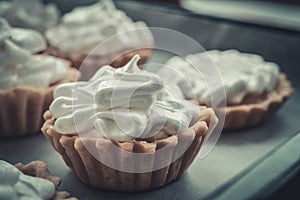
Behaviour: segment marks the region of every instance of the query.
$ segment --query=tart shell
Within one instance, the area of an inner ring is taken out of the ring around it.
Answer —
[[[226,116],[223,129],[228,130],[244,128],[251,127],[255,126],[268,119],[272,116],[283,106],[286,101],[291,95],[293,90],[292,89],[291,84],[286,77],[282,72],[279,76],[278,81],[276,87],[272,91],[268,92],[265,98],[257,100],[256,102],[252,103],[236,105],[232,106],[228,106],[221,111],[223,112],[225,111]]]
[[[49,87],[45,88],[35,88],[31,87],[23,86],[14,87],[0,90],[0,138],[6,137],[10,137],[26,135],[33,134],[39,132],[40,128],[43,123],[43,114],[48,108],[53,99],[53,91],[59,84],[67,82],[71,82],[75,81],[78,77],[78,71],[68,66],[68,73],[66,77],[60,81]]]
[[[79,137],[76,133],[72,135],[63,135],[57,132],[53,126],[55,121],[49,110],[44,114],[45,122],[41,130],[47,139],[52,145],[56,151],[60,153],[65,162],[74,172],[84,184],[94,187],[99,188],[117,191],[135,192],[149,190],[160,187],[178,179],[186,171],[193,161],[198,153],[203,143],[211,133],[217,124],[218,120],[212,109],[203,107],[200,113],[199,121],[183,132],[162,139],[158,139],[151,142],[141,141],[119,142],[103,138],[91,138]],[[166,166],[160,169],[154,169],[148,172],[135,173],[119,171],[104,164],[99,161],[89,152],[85,146],[87,144],[100,154],[104,154],[106,157],[115,159],[121,161],[121,165],[129,165],[133,167],[147,165],[153,166],[155,162],[169,162]],[[146,160],[142,158],[134,162],[130,162],[130,157],[126,157],[121,153],[117,154],[107,148],[111,144],[121,149],[131,153],[150,154],[154,155],[152,160]],[[165,154],[162,155],[154,154],[157,151],[162,148],[168,148]],[[185,151],[180,153],[181,147],[185,147]],[[173,162],[171,162],[174,155],[177,159]]]

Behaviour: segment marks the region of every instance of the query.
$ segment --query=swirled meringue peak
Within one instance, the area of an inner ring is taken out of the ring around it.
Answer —
[[[60,15],[59,11],[56,6],[52,3],[45,5],[39,0],[15,0],[11,2],[0,2],[0,17],[4,17],[10,24],[17,27],[34,29],[40,32],[43,32],[49,28],[53,27],[53,26],[57,25]]]
[[[277,82],[279,73],[279,66],[274,63],[265,61],[261,56],[253,54],[243,53],[236,50],[228,50],[224,51],[214,50],[186,56],[186,58],[175,56],[167,61],[166,65],[172,66],[173,69],[178,71],[186,81],[177,80],[177,84],[186,98],[191,99],[190,91],[185,89],[185,82],[187,81],[192,87],[194,93],[200,104],[210,105],[210,96],[204,78],[200,77],[195,77],[196,69],[188,62],[198,63],[205,67],[216,67],[222,77],[228,105],[240,104],[247,95],[259,95],[266,91],[272,90],[275,86]],[[163,79],[167,81],[174,79],[166,74],[162,74]],[[210,88],[210,92],[217,92],[212,88]]]
[[[144,29],[139,31],[118,37],[113,45],[111,45],[105,49],[101,49],[97,54],[104,55],[124,48],[143,47],[147,46],[148,47],[153,44],[152,34],[143,21],[134,22],[122,11],[117,9],[111,0],[102,0],[92,5],[76,7],[70,12],[65,14],[62,18],[62,23],[59,25],[46,31],[45,35],[51,46],[58,48],[62,52],[82,54],[87,54],[99,44],[110,37],[122,32],[131,31],[138,29]]]
[[[29,176],[24,174],[18,169],[14,166],[0,159],[0,199],[12,200],[27,199],[43,200],[47,199],[51,199],[54,195],[56,190],[54,184],[48,180],[36,177]]]
[[[42,36],[39,32],[30,29],[14,28],[9,25],[5,19],[0,18],[0,89],[3,89],[15,86],[23,86],[46,87],[62,79],[66,75],[67,71],[64,61],[55,57],[43,55],[31,55],[34,53],[40,52],[46,48],[46,43]]]
[[[63,84],[56,88],[54,95],[54,100],[50,106],[50,110],[52,114],[56,119],[54,127],[56,131],[62,134],[72,134],[77,133],[84,135],[109,138],[118,141],[130,141],[134,139],[165,137],[161,135],[162,131],[167,135],[172,135],[189,127],[191,124],[196,122],[199,112],[199,108],[191,102],[178,98],[173,91],[163,85],[161,78],[158,75],[139,69],[137,63],[140,58],[140,55],[135,55],[126,65],[121,68],[116,69],[107,65],[100,68],[94,76],[89,81]]]

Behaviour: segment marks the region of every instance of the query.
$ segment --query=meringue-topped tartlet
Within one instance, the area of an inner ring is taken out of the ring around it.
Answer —
[[[205,139],[207,139],[218,121],[212,110],[202,107],[199,111],[199,106],[189,101],[178,98],[172,90],[164,85],[161,78],[155,74],[139,69],[137,63],[140,58],[137,54],[123,67],[116,69],[107,65],[100,68],[94,76],[88,81],[64,84],[57,88],[54,93],[55,99],[50,106],[49,110],[44,114],[45,122],[42,128],[42,132],[64,159],[66,163],[79,177],[85,184],[100,188],[121,191],[142,191],[162,186],[179,178],[192,162]]]
[[[46,163],[42,161],[33,161],[25,165],[19,163],[14,166],[7,162],[0,160],[0,199],[7,199],[16,200],[23,199],[46,200],[61,200],[65,199],[74,200],[78,200],[75,198],[68,198],[69,194],[66,192],[57,192],[56,189],[62,180],[58,177],[52,176],[49,171]]]
[[[46,49],[46,43],[41,34],[33,30],[16,28],[10,26],[5,19],[0,18],[0,73],[0,128],[1,132],[0,137],[5,136],[23,135],[30,133],[38,132],[42,122],[42,114],[49,105],[52,99],[52,91],[59,83],[73,81],[76,79],[77,73],[75,69],[70,69],[68,61],[51,56],[43,55],[33,55]],[[19,124],[17,127],[15,123],[16,120]]]
[[[60,13],[57,7],[51,3],[46,5],[45,6],[41,0],[12,0],[11,2],[1,1],[0,4],[0,16],[6,19],[11,25],[16,27],[33,29],[42,33],[48,29],[57,25],[58,21],[59,21]]]
[[[178,80],[176,84],[178,85],[186,99],[190,99],[194,98],[201,105],[205,105],[210,106],[210,93],[208,92],[205,79],[201,77],[195,77],[197,74],[196,70],[188,61],[207,67],[216,67],[222,78],[226,96],[227,107],[220,110],[225,110],[226,115],[224,129],[233,129],[254,126],[265,120],[278,110],[292,93],[292,89],[290,84],[283,73],[281,73],[278,65],[274,63],[265,61],[261,56],[253,54],[241,53],[236,50],[219,51],[218,49],[205,52],[186,56],[186,59],[178,56],[173,57],[165,63],[170,66],[180,74],[187,81]],[[166,81],[173,80],[173,77],[169,76],[168,73],[163,73],[162,78]],[[186,90],[186,81],[189,83],[195,96],[191,95],[190,90]],[[217,92],[211,88],[211,92]]]
[[[153,40],[152,35],[146,24],[142,21],[134,22],[122,11],[116,8],[112,1],[108,0],[104,0],[88,6],[75,7],[71,12],[65,14],[62,18],[62,23],[46,32],[46,37],[50,45],[48,52],[53,55],[64,58],[69,59],[77,69],[80,67],[84,59],[89,59],[85,63],[85,65],[95,66],[99,67],[105,64],[110,64],[115,67],[119,67],[127,63],[134,54],[138,52],[141,56],[140,64],[146,60],[150,54],[153,46]],[[97,46],[112,37],[114,37],[114,40],[103,46]],[[90,78],[97,69],[89,69],[93,71],[88,78]]]

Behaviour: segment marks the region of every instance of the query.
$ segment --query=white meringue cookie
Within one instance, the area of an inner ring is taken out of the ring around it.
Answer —
[[[130,141],[136,138],[148,138],[157,134],[161,129],[165,128],[169,130],[168,134],[175,134],[187,128],[197,119],[199,110],[198,106],[177,97],[173,91],[164,86],[160,77],[155,74],[145,71],[139,69],[137,65],[140,56],[136,55],[124,67],[116,69],[109,66],[104,66],[98,70],[96,74],[89,81],[85,82],[63,84],[56,89],[54,93],[55,98],[50,107],[50,111],[56,119],[54,126],[55,130],[63,134],[70,134],[77,133],[86,135],[87,132],[94,133],[97,129],[101,136],[119,141]]]

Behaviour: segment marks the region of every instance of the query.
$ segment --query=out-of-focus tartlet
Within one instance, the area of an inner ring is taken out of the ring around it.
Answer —
[[[62,23],[55,27],[48,30],[45,34],[49,44],[48,53],[52,55],[70,60],[75,68],[79,69],[79,68],[85,59],[84,66],[80,69],[83,79],[88,80],[99,67],[108,64],[114,67],[120,67],[127,63],[133,55],[138,54],[142,56],[138,64],[143,64],[151,54],[153,45],[153,37],[147,25],[143,21],[134,22],[122,11],[117,9],[111,0],[104,0],[88,6],[75,7],[71,12],[65,14],[62,18]],[[107,39],[112,37],[114,38],[107,43]],[[96,46],[101,43],[103,45]]]
[[[188,168],[198,153],[203,143],[213,131],[218,121],[212,109],[202,107],[199,111],[199,106],[191,102],[178,98],[172,90],[164,86],[160,77],[152,73],[139,69],[137,65],[140,56],[136,55],[123,67],[116,69],[110,66],[104,66],[87,82],[64,84],[57,88],[54,93],[55,98],[48,111],[44,114],[45,122],[42,128],[42,132],[53,146],[62,156],[65,162],[77,175],[83,183],[94,187],[126,192],[144,191],[163,186],[178,179]]]
[[[57,188],[61,181],[59,177],[52,176],[49,171],[46,163],[42,161],[33,161],[25,165],[18,163],[14,166],[7,162],[0,160],[0,199],[23,199],[46,200],[77,200],[77,198],[69,198],[70,194],[64,191],[60,192],[56,191]]]
[[[181,57],[176,56],[167,61],[167,65],[182,75],[182,79],[177,80],[177,84],[184,95],[186,99],[194,99],[201,105],[210,106],[211,102],[209,90],[216,93],[221,88],[212,88],[208,89],[206,84],[209,79],[215,79],[212,77],[206,77],[207,80],[200,76],[201,69],[196,70],[190,63],[197,64],[205,68],[216,67],[223,81],[223,85],[225,90],[227,106],[224,108],[219,108],[217,112],[225,112],[224,129],[235,129],[255,126],[271,117],[285,102],[292,93],[292,88],[290,83],[286,78],[285,74],[281,73],[278,65],[274,63],[265,61],[261,56],[253,54],[243,53],[236,50],[219,51],[219,49],[186,56],[186,59]],[[163,79],[168,82],[174,78],[167,73],[161,73]],[[188,91],[186,83],[193,89]],[[214,75],[219,77],[219,74]]]
[[[79,72],[75,69],[70,67],[70,63],[68,61],[51,56],[43,55],[32,55],[36,52],[40,52],[46,48],[46,43],[41,34],[33,30],[28,29],[14,28],[9,25],[5,19],[0,18],[0,137],[9,137],[30,134],[39,132],[41,126],[43,122],[42,116],[44,112],[49,106],[53,98],[53,91],[55,87],[62,83],[76,81]]]
[[[6,19],[12,26],[16,27],[33,29],[42,33],[48,29],[57,25],[59,20],[60,14],[59,10],[55,5],[51,3],[46,5],[40,0],[14,0],[10,1],[0,1],[0,16]]]

